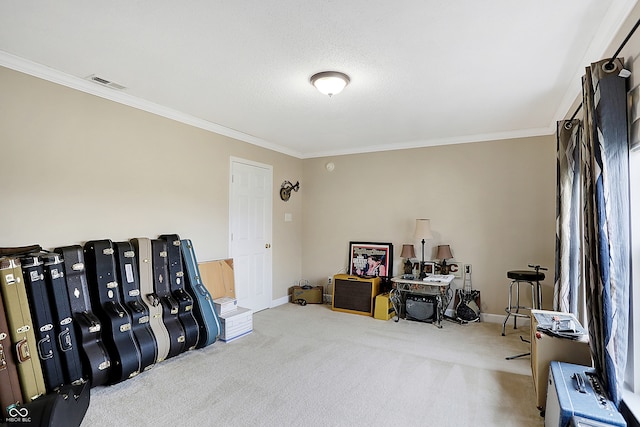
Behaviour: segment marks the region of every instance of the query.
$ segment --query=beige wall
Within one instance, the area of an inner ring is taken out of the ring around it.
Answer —
[[[507,302],[507,270],[527,268],[527,263],[537,263],[549,268],[543,291],[545,307],[552,308],[555,232],[555,136],[444,146],[305,160],[303,251],[302,269],[306,278],[318,284],[325,283],[328,276],[347,269],[349,241],[390,242],[394,244],[395,272],[400,272],[400,251],[403,243],[414,243],[417,256],[421,257],[421,244],[413,239],[416,218],[430,218],[434,239],[426,243],[426,258],[436,255],[431,250],[439,244],[449,244],[457,261],[472,264],[472,285],[481,291],[483,312],[503,315]],[[324,166],[329,161],[335,163],[335,170],[329,173]],[[458,279],[454,285],[461,287],[463,282]]]
[[[401,244],[414,242],[419,257],[420,245],[412,239],[415,217],[431,218],[435,239],[427,243],[427,259],[432,247],[440,243],[450,243],[457,261],[473,264],[473,285],[482,292],[483,312],[502,315],[506,301],[506,271],[534,262],[550,267],[549,278],[553,277],[555,166],[555,141],[554,136],[446,146],[302,160],[228,138],[0,67],[0,140],[3,148],[0,175],[4,190],[0,243],[3,247],[39,243],[46,248],[104,238],[115,240],[173,232],[193,240],[200,261],[228,257],[228,181],[230,156],[274,165],[273,231],[273,301],[286,297],[288,288],[302,278],[323,285],[328,277],[346,268],[350,240],[390,242],[395,245],[395,272],[399,271]],[[277,195],[283,180],[301,181],[301,189],[285,204]],[[550,306],[552,280],[545,280],[545,306]],[[337,165],[331,173],[324,166],[329,159]],[[293,222],[284,222],[285,213],[292,213]]]
[[[0,67],[0,179],[3,199],[1,213],[0,246],[17,246],[37,243],[48,249],[63,245],[79,244],[92,239],[126,240],[135,237],[154,237],[163,233],[174,233],[193,240],[199,260],[228,258],[228,222],[229,165],[231,156],[273,165],[274,189],[285,179],[295,179],[301,175],[301,160],[183,124],[4,68]],[[301,199],[294,196],[285,206],[274,190],[273,253],[273,299],[286,297],[289,284],[301,277]],[[294,222],[284,222],[284,212],[293,213]]]

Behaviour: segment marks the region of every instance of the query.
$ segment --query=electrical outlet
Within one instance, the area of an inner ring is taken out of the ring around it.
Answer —
[[[332,285],[332,281],[333,277],[332,276],[328,276],[327,280],[327,284],[330,286]]]

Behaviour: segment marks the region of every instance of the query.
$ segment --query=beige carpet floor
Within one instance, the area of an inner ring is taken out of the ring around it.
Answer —
[[[206,348],[188,352],[158,364],[151,370],[119,384],[92,389],[91,403],[82,426],[385,426],[542,426],[544,422],[535,406],[535,397],[528,357],[507,361],[504,357],[528,351],[528,344],[521,342],[519,336],[529,334],[526,327],[519,330],[507,329],[507,337],[501,337],[501,324],[477,323],[465,325],[445,321],[441,330],[430,324],[403,320],[399,322],[378,320],[371,317],[332,311],[328,305],[306,305],[287,304],[254,314],[254,332],[229,343],[217,342]]]

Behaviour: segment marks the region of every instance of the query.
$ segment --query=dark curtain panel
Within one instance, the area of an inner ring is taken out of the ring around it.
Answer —
[[[580,197],[580,146],[582,135],[582,129],[579,119],[557,121],[557,190],[556,213],[556,245],[554,297],[554,311],[574,313],[579,319],[578,307],[580,291],[581,268],[580,257],[581,236],[580,229],[581,208]]]
[[[630,235],[626,80],[618,75],[623,66],[623,59],[616,59],[610,69],[606,66],[607,60],[591,64],[583,78],[584,137],[581,149],[581,170],[583,183],[584,235],[583,249],[588,323],[594,367],[601,375],[610,397],[617,405],[620,401],[627,352],[630,270]]]

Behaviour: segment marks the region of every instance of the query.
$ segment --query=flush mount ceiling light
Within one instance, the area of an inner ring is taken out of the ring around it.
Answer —
[[[350,81],[349,76],[343,73],[335,71],[325,71],[313,75],[310,79],[311,84],[315,86],[320,92],[331,97],[332,95],[340,93]]]

